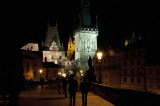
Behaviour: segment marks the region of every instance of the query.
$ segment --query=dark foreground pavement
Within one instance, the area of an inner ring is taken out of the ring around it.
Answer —
[[[56,89],[52,89],[45,87],[44,88],[42,91],[39,85],[38,88],[37,88],[33,90],[26,91],[22,91],[19,97],[18,106],[70,106],[69,103],[69,94],[67,95],[68,97],[66,98],[64,98],[64,94],[58,94],[57,90]],[[91,92],[89,92],[88,95],[88,105],[86,106],[115,106],[104,99],[96,95]],[[81,92],[77,92],[76,95],[76,106],[82,106],[82,99]],[[8,106],[8,100],[6,104],[3,104],[2,102],[2,100],[0,100],[0,106]]]

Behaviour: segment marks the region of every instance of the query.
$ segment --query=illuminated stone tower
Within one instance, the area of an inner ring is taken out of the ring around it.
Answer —
[[[97,49],[97,39],[98,33],[97,20],[97,16],[96,19],[96,25],[92,25],[91,22],[90,14],[89,3],[82,2],[81,9],[81,13],[79,15],[79,26],[76,31],[75,29],[74,33],[75,43],[75,61],[77,62],[77,66],[78,68],[83,70],[84,72],[84,73],[89,69],[88,62],[89,57],[90,55],[92,59],[93,58]]]
[[[72,42],[71,34],[69,38],[68,44],[67,57],[68,60],[71,60],[71,58],[74,52],[75,48],[75,42],[74,41]]]

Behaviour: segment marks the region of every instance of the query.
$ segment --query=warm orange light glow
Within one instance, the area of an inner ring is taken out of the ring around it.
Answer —
[[[64,72],[63,77],[66,77],[66,74]]]
[[[61,72],[58,72],[58,75],[61,75]]]
[[[80,70],[81,75],[83,72],[83,70]]]

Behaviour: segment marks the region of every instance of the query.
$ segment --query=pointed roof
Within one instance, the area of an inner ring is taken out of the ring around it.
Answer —
[[[54,27],[48,26],[46,37],[45,42],[45,47],[50,47],[51,43],[54,41],[55,41],[57,45],[61,50],[62,48],[59,36],[57,28],[58,27]]]
[[[71,34],[70,33],[69,42],[72,42]]]
[[[89,6],[89,2],[87,2],[87,3],[82,1],[81,5],[82,3],[81,14],[81,22],[82,26],[90,26],[91,24],[90,13]]]

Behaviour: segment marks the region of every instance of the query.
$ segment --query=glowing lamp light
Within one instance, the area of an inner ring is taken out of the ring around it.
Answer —
[[[101,62],[102,56],[102,52],[98,52],[97,55],[99,62]]]
[[[58,72],[58,75],[61,75],[61,72]]]
[[[81,69],[80,71],[81,75],[83,72]]]
[[[66,74],[64,72],[63,77],[66,77]]]
[[[42,70],[39,70],[40,74],[42,73]]]

